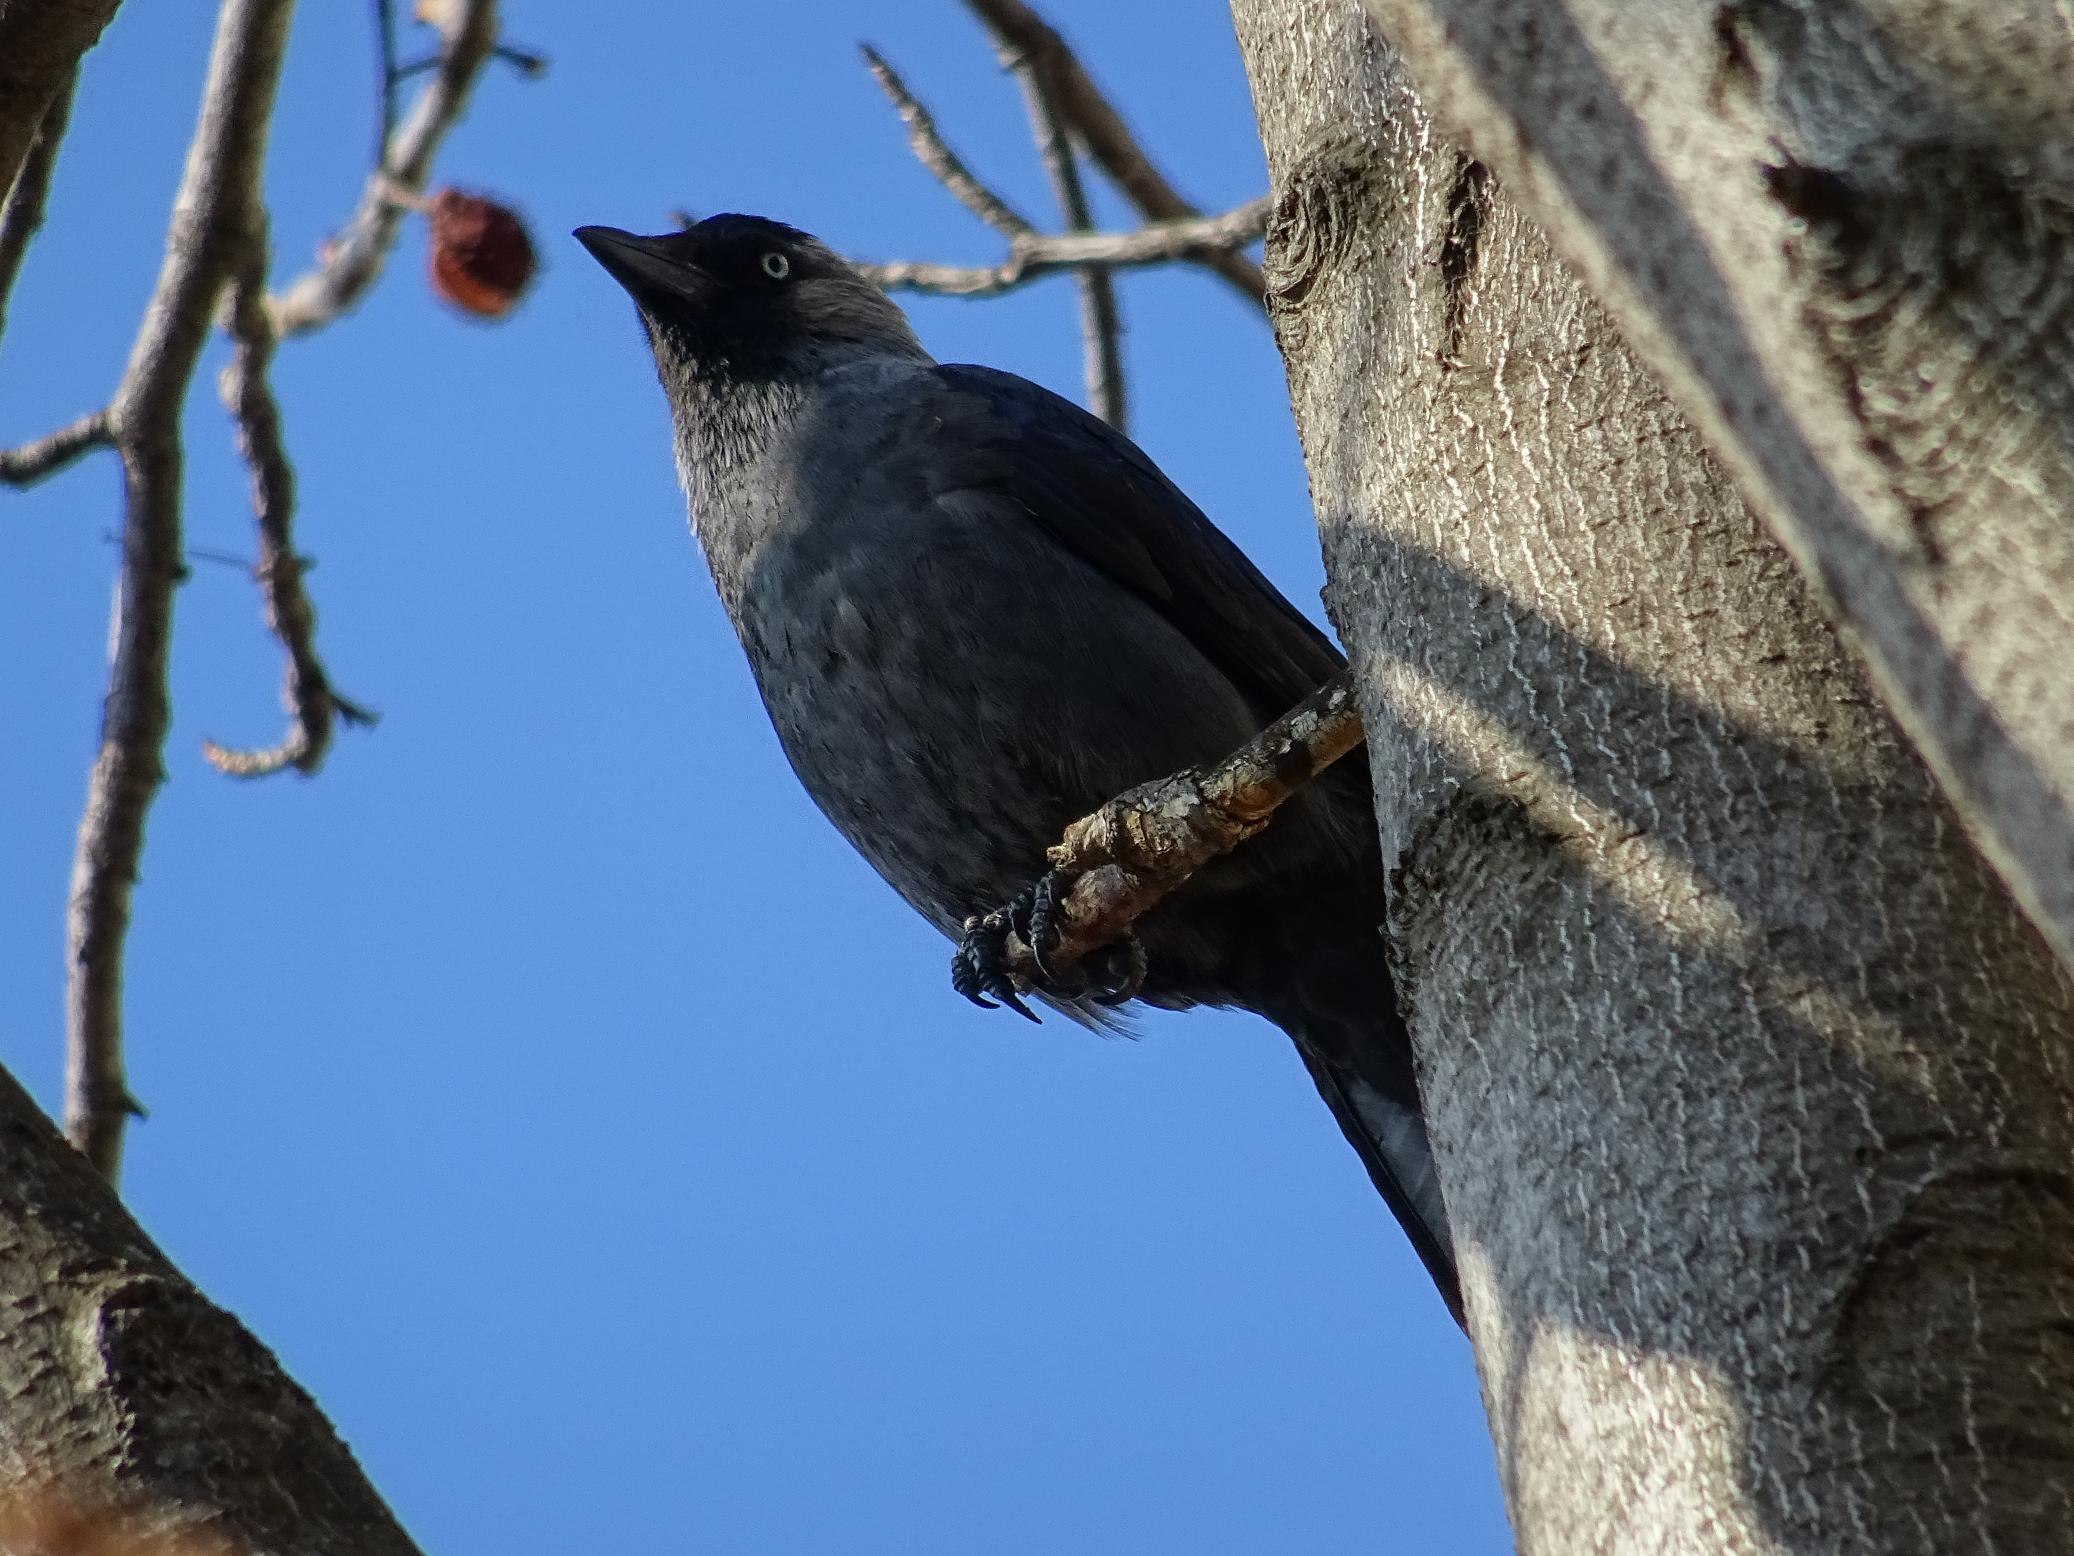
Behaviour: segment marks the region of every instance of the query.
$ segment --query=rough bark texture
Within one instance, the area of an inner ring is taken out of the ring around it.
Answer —
[[[0,1538],[25,1526],[72,1531],[67,1543],[7,1544],[7,1549],[234,1551],[286,1556],[407,1556],[415,1550],[315,1405],[239,1322],[203,1298],[146,1238],[87,1160],[65,1144],[15,1082],[0,1071],[0,1310],[6,1314],[6,1343],[0,1350]]]
[[[1387,941],[1420,1062],[1504,1486],[1528,1552],[2044,1552],[2074,1545],[2074,992],[1838,644],[1793,564],[1575,277],[1487,172],[1434,135],[1358,0],[1238,0],[1235,9],[1274,181],[1269,283],[1327,556],[1332,605],[1359,676],[1393,903]],[[1999,478],[1993,443],[1966,448],[1956,487]]]
[[[0,0],[0,199],[12,188],[51,102],[72,78],[81,57],[97,40],[114,13],[120,0]]]
[[[1487,165],[1589,284],[1732,469],[1868,660],[1889,702],[1959,802],[1963,816],[2070,965],[2074,965],[2074,719],[2064,681],[2074,648],[2074,11],[2062,0],[1748,0],[1637,5],[1628,0],[1369,0],[1442,128]]]

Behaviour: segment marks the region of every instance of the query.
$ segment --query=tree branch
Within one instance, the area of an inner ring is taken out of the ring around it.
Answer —
[[[283,442],[278,409],[267,377],[276,342],[264,303],[267,215],[262,206],[247,214],[247,241],[232,279],[226,324],[235,345],[233,360],[224,370],[219,391],[237,423],[240,449],[251,473],[261,552],[253,573],[262,585],[268,623],[287,655],[284,702],[292,720],[280,744],[265,750],[233,750],[205,741],[205,755],[220,770],[237,777],[263,777],[293,767],[309,775],[321,768],[338,718],[351,723],[372,722],[370,714],[334,693],[315,647],[316,613],[302,584],[306,565],[293,548],[294,474]]]
[[[1061,842],[1048,851],[1052,869],[1073,882],[1057,908],[1058,944],[1046,954],[1046,965],[1054,974],[1129,934],[1130,927],[1205,865],[1264,829],[1279,806],[1330,765],[1364,742],[1363,727],[1350,672],[1343,672],[1213,767],[1185,771],[1129,790],[1067,827]],[[1012,935],[1007,949],[1012,973],[1028,987],[1039,987],[1048,981],[1027,945]]]
[[[939,133],[933,117],[884,58],[868,43],[859,47],[871,73],[894,106],[908,132],[909,145],[917,159],[942,185],[984,224],[1014,241],[1033,233],[1035,228],[1000,196],[974,176]]]
[[[37,440],[0,453],[0,482],[19,488],[30,486],[68,467],[89,452],[112,446],[113,438],[109,411],[103,408]]]
[[[291,7],[290,0],[226,0],[212,51],[200,118],[175,203],[162,270],[109,416],[124,469],[126,505],[111,668],[101,737],[77,846],[69,911],[67,1135],[112,1182],[119,1173],[124,1126],[137,1107],[126,1086],[122,1059],[121,994],[124,943],[148,810],[163,777],[162,751],[170,716],[166,674],[175,587],[182,577],[180,417],[215,307],[250,236],[244,226],[260,200],[260,175]]]
[[[1033,135],[1067,231],[1082,233],[1092,230],[1093,223],[1075,152],[1054,98],[1049,77],[1033,59],[996,34],[997,52],[1021,85]],[[1081,312],[1085,379],[1090,409],[1120,431],[1127,431],[1127,402],[1121,355],[1121,319],[1112,273],[1107,266],[1092,264],[1077,269],[1074,276]]]
[[[103,1179],[61,1140],[13,1078],[0,1070],[0,1301],[8,1314],[6,1342],[0,1349],[0,1468],[8,1493],[0,1515],[0,1547],[10,1552],[192,1556],[261,1552],[415,1556],[415,1548],[314,1402],[235,1318],[207,1300],[156,1248]]]
[[[1203,262],[1207,255],[1234,250],[1258,238],[1265,229],[1271,203],[1264,197],[1218,215],[1157,223],[1129,231],[1054,235],[1031,231],[1011,242],[1009,257],[998,265],[972,267],[905,261],[858,264],[858,269],[883,287],[952,296],[987,296],[1006,292],[1051,273],[1093,265],[1109,269],[1143,268],[1181,261]]]
[[[1256,280],[1260,272],[1240,251],[1264,234],[1270,204],[1264,198],[1218,216],[1204,217],[1176,196],[1171,203],[1181,215],[1153,221],[1131,233],[1043,233],[972,172],[944,140],[928,110],[875,49],[862,48],[868,66],[907,126],[910,145],[921,164],[981,221],[1008,239],[1010,255],[997,266],[974,267],[903,261],[858,266],[882,287],[968,297],[999,294],[1063,268],[1106,275],[1113,269],[1181,262],[1198,263],[1231,277],[1226,261],[1235,258]],[[1063,66],[1048,74],[1024,47],[1024,34],[998,34],[1002,55],[1021,76],[1040,151],[1071,225],[1084,226],[1088,209],[1057,105]],[[1105,286],[1099,293],[1082,292],[1090,396],[1099,413],[1123,416],[1120,357],[1113,288]],[[1264,310],[1265,290],[1257,284],[1248,295]],[[992,25],[994,12],[975,3],[975,8]]]
[[[399,128],[388,139],[384,157],[368,178],[358,208],[318,265],[267,300],[275,336],[285,338],[320,328],[353,307],[377,279],[397,238],[406,206],[396,194],[421,195],[437,149],[465,111],[471,91],[497,46],[498,0],[461,0],[446,35],[436,72]]]
[[[118,0],[46,0],[42,3],[0,4],[0,192],[11,191],[47,118],[50,105],[76,73],[82,55],[94,44],[117,8]]]
[[[67,76],[46,108],[13,187],[0,202],[0,335],[4,335],[9,299],[31,240],[42,225],[55,166],[69,120],[77,79],[76,69]]]
[[[1020,0],[966,0],[996,36],[1033,64],[1046,80],[1049,95],[1073,133],[1095,161],[1149,221],[1164,222],[1198,217],[1204,214],[1169,183],[1057,31]],[[1261,268],[1240,252],[1199,256],[1200,262],[1222,276],[1253,303],[1264,306],[1266,286]]]

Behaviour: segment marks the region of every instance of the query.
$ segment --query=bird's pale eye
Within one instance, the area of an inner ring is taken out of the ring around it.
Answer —
[[[784,280],[788,276],[790,268],[789,259],[782,253],[773,251],[763,254],[761,261],[762,270],[774,280]]]

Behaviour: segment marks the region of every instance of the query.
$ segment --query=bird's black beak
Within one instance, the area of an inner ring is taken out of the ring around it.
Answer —
[[[572,234],[641,306],[668,305],[698,305],[710,299],[713,280],[707,271],[668,248],[677,234],[666,237],[643,237],[614,228],[594,225],[578,228]]]

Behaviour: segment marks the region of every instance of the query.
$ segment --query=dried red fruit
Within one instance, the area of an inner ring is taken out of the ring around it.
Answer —
[[[482,318],[498,318],[509,312],[529,285],[537,266],[535,249],[522,221],[513,210],[493,200],[447,188],[433,196],[425,209],[431,228],[430,279],[434,292],[459,308]]]

